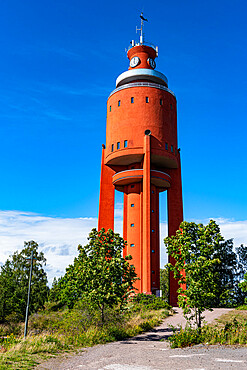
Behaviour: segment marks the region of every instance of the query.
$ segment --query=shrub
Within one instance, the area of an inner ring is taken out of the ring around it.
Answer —
[[[146,310],[156,310],[165,309],[169,310],[172,308],[166,301],[161,298],[154,295],[149,295],[142,293],[138,293],[131,298],[131,301],[133,305],[132,308],[133,311],[137,311],[141,309]]]

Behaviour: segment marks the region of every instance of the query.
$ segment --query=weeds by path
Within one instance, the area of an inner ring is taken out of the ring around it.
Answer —
[[[218,319],[216,324],[207,325],[203,326],[201,330],[195,329],[188,326],[184,329],[180,328],[179,332],[174,329],[174,335],[169,338],[170,343],[172,348],[178,348],[190,346],[195,345],[201,343],[208,344],[212,344],[247,345],[247,310],[233,310],[228,313],[223,315]]]

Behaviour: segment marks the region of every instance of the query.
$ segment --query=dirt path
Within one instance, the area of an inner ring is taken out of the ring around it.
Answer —
[[[38,366],[37,369],[42,370],[51,370],[55,369],[66,370],[78,369],[91,370],[161,370],[159,369],[179,370],[230,369],[247,369],[247,347],[206,346],[202,345],[184,349],[170,349],[168,342],[165,340],[173,333],[168,325],[178,326],[180,325],[185,326],[185,320],[182,315],[181,309],[176,308],[177,313],[173,316],[168,318],[158,327],[149,332],[144,333],[128,340],[121,341],[84,349],[76,355],[65,356],[52,359]],[[205,318],[209,323],[230,310],[228,309],[214,309],[213,312],[206,311]]]

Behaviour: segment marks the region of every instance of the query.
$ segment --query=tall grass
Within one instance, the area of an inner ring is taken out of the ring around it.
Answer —
[[[135,302],[130,303],[128,307],[123,311],[116,309],[108,309],[106,316],[106,320],[103,325],[101,321],[100,312],[89,307],[86,302],[80,301],[74,309],[59,308],[51,304],[47,305],[46,309],[38,313],[31,316],[29,323],[29,335],[25,341],[21,336],[11,335],[2,339],[0,343],[3,352],[0,355],[0,369],[31,369],[43,359],[64,352],[74,350],[81,347],[92,346],[96,344],[104,343],[131,337],[150,329],[159,324],[163,318],[169,315],[169,306],[166,305],[167,309],[157,309],[147,308],[143,305],[138,304],[138,310],[136,310]],[[154,307],[152,308],[158,308],[159,304]]]

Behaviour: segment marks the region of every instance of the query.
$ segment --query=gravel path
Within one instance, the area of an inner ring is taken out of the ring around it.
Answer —
[[[171,349],[166,339],[173,333],[168,325],[178,326],[179,325],[185,326],[185,320],[182,315],[181,309],[175,308],[177,314],[164,320],[164,322],[158,327],[149,332],[144,333],[128,340],[105,344],[83,349],[76,355],[63,356],[51,359],[35,368],[41,370],[51,370],[55,369],[64,370],[80,369],[87,370],[164,370],[186,370],[237,369],[247,369],[247,347],[217,346],[212,346],[200,345],[182,349]],[[207,322],[211,322],[223,314],[229,311],[229,309],[214,309],[213,312],[206,311],[205,318]]]

